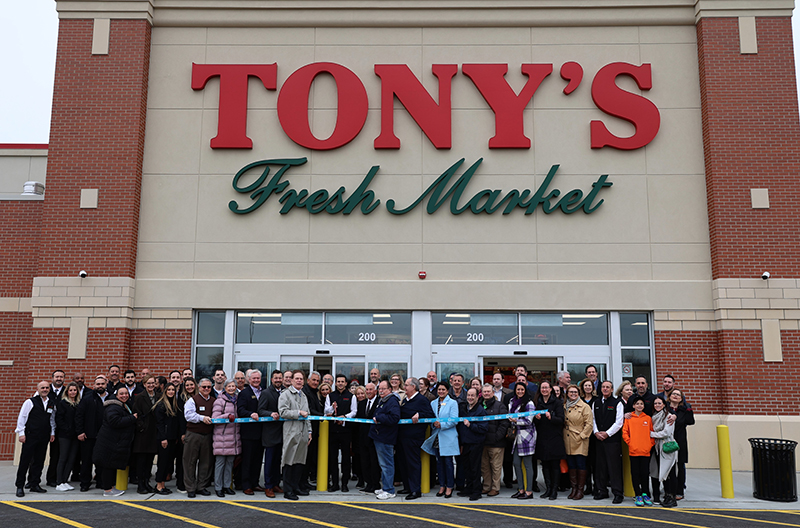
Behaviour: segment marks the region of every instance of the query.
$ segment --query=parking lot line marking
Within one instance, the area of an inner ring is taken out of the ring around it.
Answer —
[[[4,504],[20,509],[46,517],[77,528],[90,528],[89,526],[48,512],[36,509],[20,503],[9,501],[2,501],[2,504]]]
[[[209,528],[221,528],[202,521],[199,521],[175,514],[153,508],[151,508],[127,501],[112,501],[116,504],[124,505],[130,507],[139,509],[160,515],[179,520],[192,524]]]
[[[667,524],[673,526],[683,526],[689,528],[709,528],[709,527],[697,525],[681,523],[671,521],[634,516],[614,513],[598,511],[572,507],[554,505],[549,507],[555,508],[576,511],[587,513],[592,513],[600,515],[605,515],[625,518],[628,519],[639,520],[657,523]]]
[[[260,507],[258,507],[233,501],[219,501],[222,503],[240,507],[259,511],[303,521],[331,528],[346,528],[339,525],[329,523],[309,518],[286,513]]]
[[[450,523],[411,515],[381,510],[382,509],[369,508],[348,503],[338,502],[333,502],[332,504],[378,513],[412,519],[455,528],[470,528],[468,526]],[[392,503],[384,503],[388,505]]]
[[[800,525],[796,524],[788,524],[783,522],[779,522],[766,520],[762,520],[750,518],[719,514],[705,512],[695,511],[691,511],[676,509],[673,511],[689,514],[712,516],[717,517],[730,519],[741,520],[757,523],[775,524],[777,525],[791,527],[796,527],[800,528]]]
[[[578,525],[560,521],[545,519],[524,516],[491,510],[487,510],[479,508],[468,507],[454,504],[442,504],[442,506],[453,508],[468,510],[505,516],[522,519],[530,521],[536,521],[544,523],[549,523],[556,524],[573,528],[592,528],[582,525]]]

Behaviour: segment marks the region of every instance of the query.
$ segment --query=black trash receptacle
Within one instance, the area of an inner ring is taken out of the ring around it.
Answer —
[[[795,452],[797,442],[789,440],[756,438],[749,438],[752,449],[753,475],[753,497],[764,500],[787,502],[793,502],[798,500],[797,495],[796,467]]]

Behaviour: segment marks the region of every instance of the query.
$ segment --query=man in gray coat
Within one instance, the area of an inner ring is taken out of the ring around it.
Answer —
[[[279,485],[281,478],[281,456],[283,436],[283,423],[279,421],[262,423],[262,445],[265,449],[264,462],[265,495],[269,498],[274,498],[276,493],[282,493],[283,489]],[[279,398],[283,388],[283,375],[281,371],[275,369],[271,375],[270,385],[261,392],[258,403],[258,417],[270,417],[277,420],[280,416],[278,412],[278,406]]]
[[[308,447],[312,437],[311,422],[300,418],[307,418],[309,414],[309,408],[307,396],[302,390],[305,382],[305,376],[302,370],[295,370],[292,374],[292,385],[280,395],[278,406],[280,417],[287,420],[283,425],[283,441],[282,458],[283,466],[284,498],[291,500],[298,500],[298,495],[309,495],[308,491],[303,490],[300,485],[306,459]]]

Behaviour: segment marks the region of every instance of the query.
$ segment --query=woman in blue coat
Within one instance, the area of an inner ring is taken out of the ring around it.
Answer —
[[[422,449],[428,453],[436,456],[440,487],[437,497],[451,498],[454,485],[454,464],[453,457],[460,454],[456,425],[459,414],[457,403],[448,396],[450,388],[448,381],[442,380],[437,387],[438,398],[430,402],[432,409],[437,419],[432,425],[431,436],[422,444]],[[457,419],[452,421],[443,421],[447,418]]]

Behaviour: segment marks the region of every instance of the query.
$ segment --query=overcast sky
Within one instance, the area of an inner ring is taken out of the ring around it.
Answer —
[[[47,143],[49,139],[49,128],[58,22],[54,0],[18,0],[4,7],[5,22],[0,33],[1,66],[4,80],[0,85],[0,143]],[[797,51],[800,31],[799,17],[793,17],[794,46]],[[796,70],[800,70],[797,52],[795,51]]]

